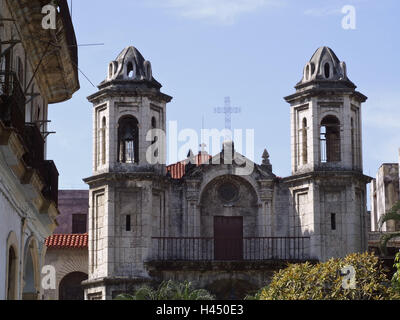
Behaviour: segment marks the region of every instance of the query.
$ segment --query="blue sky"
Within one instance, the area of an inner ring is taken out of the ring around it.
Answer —
[[[363,149],[365,174],[375,176],[380,163],[397,162],[400,143],[400,63],[399,58],[400,2],[396,0],[369,1],[261,0],[151,0],[147,1],[129,0],[73,0],[73,20],[79,44],[104,43],[105,46],[79,47],[79,67],[96,86],[105,78],[108,64],[125,46],[134,45],[152,65],[154,77],[163,84],[163,92],[174,97],[167,110],[168,121],[178,121],[179,129],[191,128],[200,131],[203,117],[206,128],[224,128],[224,116],[214,114],[214,107],[223,106],[224,96],[231,96],[232,104],[242,108],[241,115],[233,115],[232,128],[255,129],[255,159],[259,164],[263,149],[268,148],[275,175],[286,176],[291,175],[290,146],[290,107],[282,98],[294,92],[294,85],[300,80],[304,66],[318,47],[325,45],[333,49],[341,61],[346,62],[350,79],[358,86],[358,90],[369,97],[363,108]],[[49,137],[48,157],[55,160],[60,173],[60,188],[74,189],[87,187],[81,179],[92,175],[92,106],[85,98],[97,90],[80,74],[81,88],[70,101],[50,106],[49,116],[52,121],[50,128],[58,133]],[[356,30],[343,30],[341,23],[344,16],[340,11],[344,5],[353,5],[356,9]]]

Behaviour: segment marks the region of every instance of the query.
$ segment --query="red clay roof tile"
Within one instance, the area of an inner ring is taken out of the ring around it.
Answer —
[[[61,249],[66,248],[88,248],[88,235],[87,233],[85,234],[56,234],[51,236],[46,239],[45,244],[48,248],[57,248]]]

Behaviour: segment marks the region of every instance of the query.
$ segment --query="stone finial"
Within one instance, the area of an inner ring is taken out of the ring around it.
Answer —
[[[270,156],[267,150],[268,149],[264,149],[264,151],[262,157],[263,161],[262,162],[263,165],[271,165],[269,158],[270,160]]]
[[[204,143],[202,143],[199,145],[200,149],[200,154],[207,154],[207,150],[206,152],[207,145]]]
[[[265,149],[262,156],[262,163],[261,167],[265,170],[270,173],[272,173],[272,166],[270,162],[270,156],[267,150],[268,149]]]
[[[189,151],[187,155],[187,160],[188,160],[187,162],[191,164],[195,164],[196,162],[195,156],[192,150],[190,148]]]

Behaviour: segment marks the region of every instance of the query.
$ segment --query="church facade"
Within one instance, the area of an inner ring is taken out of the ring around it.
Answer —
[[[154,129],[166,130],[167,105],[173,98],[161,92],[161,85],[153,78],[151,65],[135,47],[127,47],[109,66],[107,77],[99,86],[99,91],[87,98],[93,105],[93,175],[85,180],[89,187],[89,279],[84,283],[86,299],[111,299],[121,293],[133,291],[139,284],[170,279],[191,281],[197,286],[206,288],[224,298],[237,297],[239,291],[262,286],[274,270],[283,266],[288,261],[325,260],[367,250],[366,186],[371,179],[363,174],[362,157],[361,105],[367,99],[348,78],[346,67],[329,47],[320,47],[305,66],[302,79],[296,86],[296,92],[284,99],[290,104],[291,129],[292,175],[283,179],[275,175],[266,149],[261,164],[253,163],[235,151],[234,143],[225,141],[221,153],[212,156],[203,151],[196,155],[190,152],[186,160],[169,166],[149,160],[159,157],[165,150],[165,143],[150,132]],[[243,175],[243,167],[249,164],[253,171]]]

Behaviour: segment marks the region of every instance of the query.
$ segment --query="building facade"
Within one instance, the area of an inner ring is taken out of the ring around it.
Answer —
[[[87,230],[88,208],[88,190],[59,190],[58,208],[60,213],[57,218],[58,226],[50,237],[47,238],[45,244],[47,248],[45,259],[45,265],[52,266],[55,268],[56,274],[55,288],[44,290],[44,300],[84,300],[84,292],[80,282],[88,279],[88,237]]]
[[[48,105],[68,100],[79,87],[77,64],[77,52],[75,36],[66,1],[58,1],[58,10],[54,9],[56,21],[55,29],[49,30],[43,29],[42,21],[43,17],[42,9],[49,1],[31,0],[12,1],[0,0],[0,262],[0,299],[40,299],[42,292],[40,282],[46,249],[45,240],[57,226],[56,220],[57,214],[58,172],[54,162],[46,159],[48,128]]]
[[[351,252],[361,252],[367,250],[366,185],[371,179],[363,175],[362,158],[361,105],[367,98],[356,90],[356,86],[348,79],[345,62],[340,62],[332,50],[326,47],[319,48],[305,67],[302,80],[296,85],[296,92],[284,99],[290,104],[291,124],[292,176],[280,179],[273,173],[267,149],[259,165],[237,153],[232,142],[225,141],[221,153],[212,156],[203,151],[196,155],[189,151],[188,159],[165,168],[165,141],[150,129],[166,129],[166,105],[173,98],[161,92],[161,85],[153,78],[151,65],[135,47],[127,47],[109,66],[107,77],[99,86],[99,91],[87,98],[93,105],[93,175],[84,181],[89,184],[89,280],[84,282],[86,299],[112,299],[120,293],[131,291],[144,282],[159,282],[167,279],[190,280],[197,286],[207,288],[222,298],[236,298],[245,294],[245,289],[260,288],[276,269],[284,266],[286,261],[326,260],[332,257],[342,257]]]

